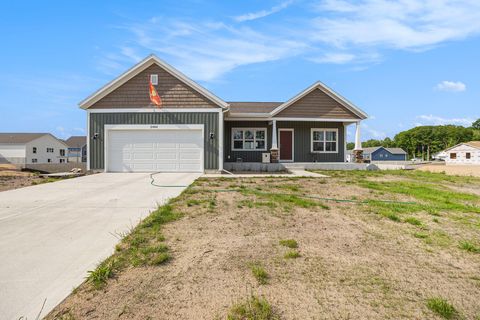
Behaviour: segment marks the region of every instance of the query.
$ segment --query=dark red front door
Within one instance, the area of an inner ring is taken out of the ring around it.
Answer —
[[[284,130],[279,131],[280,140],[280,144],[279,148],[280,156],[280,160],[288,160],[292,161],[293,159],[293,132],[289,130],[288,131]]]

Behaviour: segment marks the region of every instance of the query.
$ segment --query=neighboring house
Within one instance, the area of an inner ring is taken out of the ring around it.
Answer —
[[[68,160],[68,162],[86,162],[87,160],[87,151],[86,136],[72,136],[65,141],[65,142],[68,146],[67,156]]]
[[[443,151],[441,152],[439,152],[432,155],[432,159],[435,160],[441,161],[445,161],[445,159],[447,156],[447,154]]]
[[[289,162],[344,162],[346,155],[346,126],[356,124],[356,141],[360,141],[359,131],[360,122],[368,117],[364,112],[320,82],[314,84],[285,102],[226,102],[153,55],[148,57],[80,103],[80,107],[87,111],[88,134],[87,145],[87,168],[96,171],[127,172],[131,171],[148,172],[164,171],[179,172],[214,170],[222,170],[224,162],[261,162],[265,153],[270,153],[272,161]],[[149,81],[153,84],[162,100],[161,108],[152,107],[149,97]]]
[[[447,165],[451,164],[451,165],[455,164],[462,165],[480,165],[480,141],[471,141],[469,142],[461,143],[455,146],[445,150],[444,153],[446,154],[445,161]]]
[[[67,146],[64,142],[60,140],[48,133],[0,133],[0,163],[10,163],[22,166],[30,164],[61,163],[65,163],[67,160],[66,154]]]
[[[375,161],[407,161],[407,153],[401,148],[386,148],[381,146],[379,147],[375,147],[363,148],[363,156],[364,160]],[[353,162],[353,153],[350,149],[347,156],[347,161]]]

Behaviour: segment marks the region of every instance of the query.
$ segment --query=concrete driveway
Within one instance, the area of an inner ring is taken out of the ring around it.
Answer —
[[[164,173],[155,175],[155,184],[171,187],[156,187],[151,185],[149,174],[143,173],[103,173],[94,175],[8,191],[0,192],[0,319],[17,319],[22,316],[35,320],[46,300],[41,316],[45,315],[85,279],[88,270],[94,269],[96,264],[111,254],[115,245],[119,240],[119,235],[138,223],[140,219],[168,199],[178,195],[200,175],[192,173]]]

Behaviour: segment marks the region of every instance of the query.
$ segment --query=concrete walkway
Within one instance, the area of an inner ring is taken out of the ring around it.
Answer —
[[[155,174],[155,184],[170,187],[156,187],[151,185],[149,175],[144,173],[104,173],[8,191],[0,192],[0,319],[17,319],[22,316],[32,319],[36,318],[45,302],[41,316],[45,315],[83,281],[88,271],[94,269],[97,263],[110,255],[119,239],[119,235],[138,223],[140,219],[168,199],[178,195],[200,175],[189,173]]]

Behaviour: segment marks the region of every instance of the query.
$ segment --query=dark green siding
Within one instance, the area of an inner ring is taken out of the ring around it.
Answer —
[[[340,122],[325,122],[303,121],[277,121],[277,130],[281,128],[294,128],[294,162],[344,162],[344,125]],[[224,135],[225,139],[224,148],[224,158],[226,162],[234,162],[241,158],[243,162],[262,162],[261,153],[270,151],[271,145],[272,126],[264,121],[225,121]],[[267,128],[268,144],[268,151],[232,151],[231,140],[231,132],[233,127],[252,127]],[[311,128],[338,128],[338,153],[311,153]]]
[[[132,113],[90,113],[90,135],[92,138],[95,133],[99,133],[99,138],[94,140],[90,137],[90,168],[93,170],[99,170],[104,169],[104,140],[105,138],[104,125],[149,125],[172,124],[204,124],[204,149],[204,162],[206,170],[219,168],[218,159],[219,155],[218,116],[218,112],[201,112],[191,113],[187,112],[169,113],[164,112]],[[210,133],[214,133],[214,138],[210,140]]]

